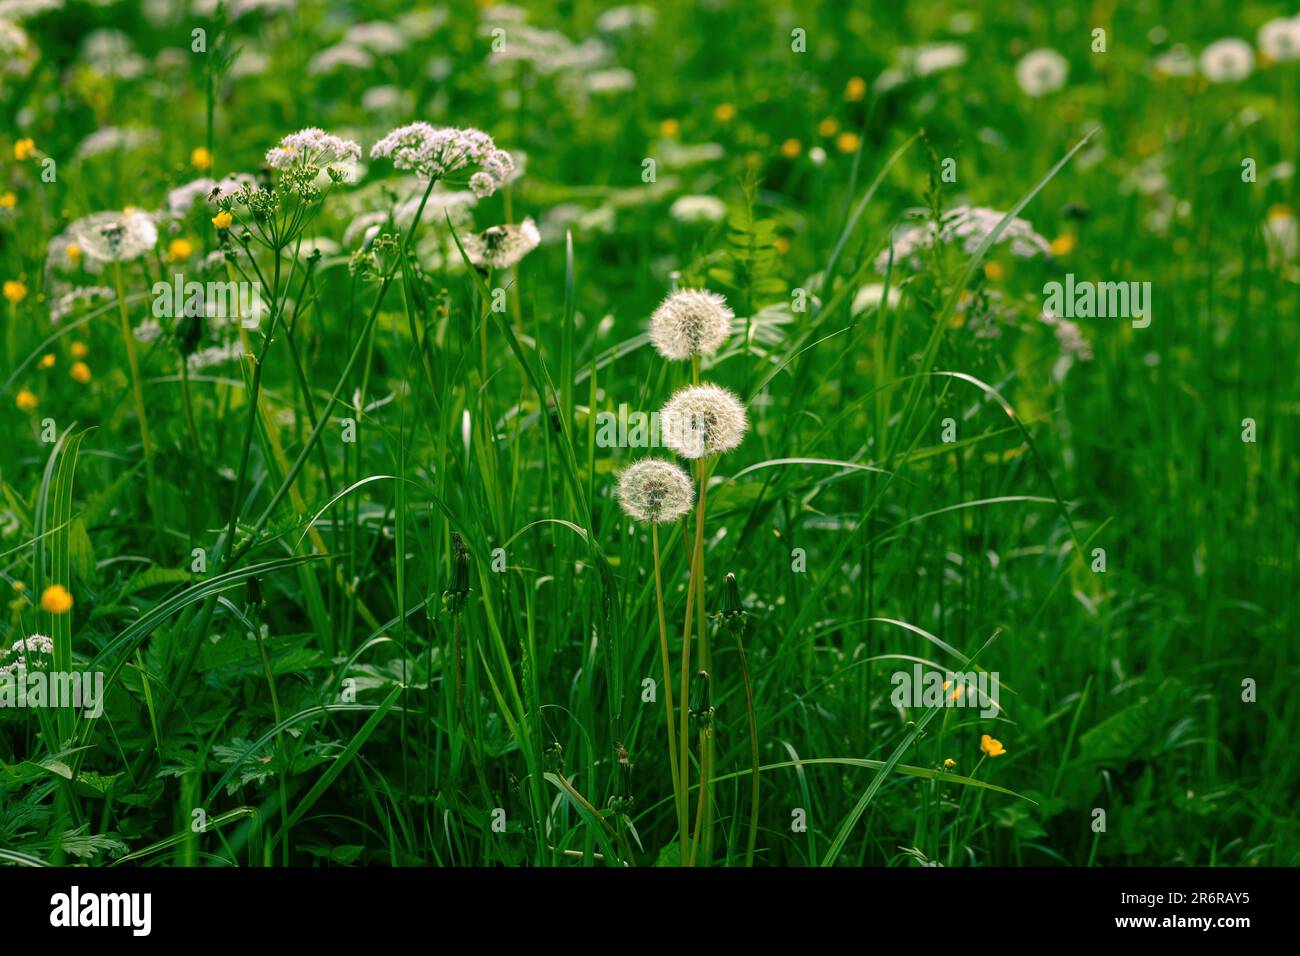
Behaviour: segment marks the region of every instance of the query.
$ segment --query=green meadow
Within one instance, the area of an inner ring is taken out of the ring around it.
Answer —
[[[0,0],[0,863],[22,866],[1288,866],[1300,863],[1296,589],[1300,534],[1300,244],[1296,182],[1300,9],[1289,3],[760,2],[351,4],[337,0]]]

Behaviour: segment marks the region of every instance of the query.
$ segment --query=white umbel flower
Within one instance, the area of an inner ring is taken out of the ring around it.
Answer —
[[[1240,38],[1223,38],[1212,43],[1203,50],[1200,59],[1200,69],[1209,81],[1216,83],[1224,83],[1237,82],[1246,78],[1252,72],[1254,64],[1254,52],[1250,44]]]
[[[422,121],[393,129],[372,147],[371,158],[389,158],[397,169],[412,171],[423,179],[445,179],[451,174],[478,168],[468,178],[470,189],[480,198],[490,196],[508,180],[515,167],[509,152],[497,148],[491,136],[475,128],[436,128]]]
[[[661,442],[684,458],[697,459],[727,452],[739,446],[748,428],[748,423],[744,405],[731,391],[717,385],[705,384],[683,388],[673,395],[660,412]]]
[[[1040,48],[1027,53],[1017,64],[1015,72],[1017,82],[1023,92],[1032,97],[1039,97],[1058,90],[1065,85],[1068,74],[1068,61],[1058,52],[1048,48]]]
[[[1257,39],[1260,51],[1274,61],[1281,63],[1300,59],[1300,17],[1294,18],[1277,18],[1266,23],[1258,30]]]
[[[477,266],[505,269],[513,266],[540,244],[540,234],[533,220],[529,218],[519,225],[499,225],[490,228],[481,233],[468,235],[462,239],[462,245],[471,261]]]
[[[928,221],[898,233],[893,239],[893,249],[895,268],[902,262],[919,269],[921,263],[920,253],[934,244],[961,241],[963,252],[972,255],[995,229],[1004,216],[1003,212],[987,207],[958,206],[943,214],[939,225]],[[999,235],[998,242],[1010,244],[1012,253],[1021,258],[1031,258],[1037,255],[1049,255],[1051,250],[1049,241],[1034,230],[1030,222],[1014,216]],[[886,248],[875,260],[876,269],[881,275],[887,271],[890,250]]]
[[[620,505],[627,514],[636,520],[660,523],[671,522],[689,511],[693,502],[693,488],[689,476],[677,465],[658,459],[643,459],[632,464],[620,474],[617,494]]]
[[[670,360],[682,360],[697,356],[713,355],[728,336],[734,315],[723,296],[706,290],[684,289],[668,295],[651,316],[649,333],[652,344],[663,357]]]
[[[331,173],[331,177],[347,178],[351,176],[360,157],[360,147],[357,143],[327,133],[319,128],[311,127],[284,137],[278,145],[267,151],[266,158],[267,165],[278,171],[308,174],[325,170]]]
[[[93,214],[71,224],[69,230],[84,254],[100,262],[123,262],[138,259],[156,246],[158,239],[157,228],[152,218],[144,212],[134,210],[126,212],[102,212]]]

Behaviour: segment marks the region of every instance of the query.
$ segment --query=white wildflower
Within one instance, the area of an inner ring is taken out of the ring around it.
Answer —
[[[74,222],[69,228],[83,254],[101,262],[124,262],[138,259],[157,246],[158,232],[153,220],[147,213],[134,210],[127,212],[112,211],[96,213]]]
[[[738,398],[727,389],[711,384],[685,387],[673,395],[660,412],[661,441],[664,445],[685,458],[696,459],[726,452],[739,446],[748,428],[748,423],[744,406]]]
[[[669,210],[671,218],[684,223],[697,223],[702,222],[715,223],[720,221],[725,217],[726,211],[725,203],[715,197],[704,195],[686,195],[675,200]]]
[[[1281,63],[1300,59],[1300,17],[1293,18],[1278,18],[1267,22],[1258,30],[1257,39],[1260,51],[1274,61]]]
[[[1068,74],[1068,61],[1058,52],[1048,48],[1039,48],[1028,53],[1018,62],[1015,70],[1016,80],[1023,92],[1032,97],[1039,97],[1058,90],[1065,85]]]
[[[693,501],[693,487],[689,477],[678,465],[658,459],[644,459],[633,463],[619,475],[617,494],[620,505],[627,514],[636,520],[660,523],[670,522],[690,511]]]
[[[311,127],[284,137],[278,145],[267,151],[266,163],[275,170],[302,175],[309,174],[313,175],[318,171],[327,171],[331,177],[345,178],[355,173],[355,166],[360,157],[360,146],[356,143],[327,133],[319,128]]]
[[[462,245],[471,262],[477,266],[504,269],[514,266],[526,255],[537,247],[540,242],[540,234],[533,220],[529,218],[519,225],[501,225],[492,227],[479,234],[471,234],[462,238]]]
[[[1200,59],[1201,72],[1212,82],[1217,83],[1239,82],[1251,74],[1254,64],[1254,51],[1248,42],[1237,38],[1225,38],[1215,41],[1203,50]]]
[[[712,356],[729,335],[734,314],[723,296],[706,290],[684,289],[669,294],[655,310],[650,319],[650,341],[663,357],[670,360],[682,360],[697,356]]]

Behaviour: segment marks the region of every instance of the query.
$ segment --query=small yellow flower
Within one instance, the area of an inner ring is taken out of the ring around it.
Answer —
[[[33,139],[29,138],[24,138],[15,142],[13,149],[14,160],[21,162],[25,161],[31,157],[35,152],[35,145]]]
[[[6,280],[3,284],[3,295],[6,300],[15,305],[25,299],[28,293],[27,288],[23,282],[15,280]]]
[[[827,137],[834,136],[839,129],[838,121],[833,117],[827,117],[821,121],[818,127],[818,132],[820,136]]]
[[[198,171],[205,171],[211,167],[213,163],[213,157],[210,151],[203,147],[198,147],[193,150],[190,157],[191,163]]]
[[[660,133],[663,137],[672,138],[677,136],[680,131],[680,124],[676,119],[668,118],[660,122],[659,129]]]
[[[80,384],[87,384],[91,379],[91,372],[88,366],[84,362],[78,361],[71,366],[69,372],[70,377]]]
[[[66,588],[59,584],[53,584],[45,589],[41,597],[41,608],[53,614],[63,614],[68,612],[73,604],[72,596]]]
[[[17,203],[17,198],[15,193],[11,191],[0,194],[0,208],[14,208]]]
[[[787,254],[791,247],[789,239],[783,236],[777,236],[773,242],[773,244],[779,254],[783,256]]]
[[[956,764],[955,760],[951,758],[946,758],[943,764],[946,769],[951,769],[955,768]]]
[[[842,153],[853,153],[858,150],[860,143],[860,137],[853,132],[845,131],[838,136],[836,140],[837,149]]]
[[[1001,263],[994,261],[988,261],[984,267],[984,271],[987,278],[993,281],[1000,280],[1005,274],[1005,270]]]
[[[780,148],[781,155],[790,159],[796,158],[800,155],[802,148],[800,141],[794,138],[788,138],[782,144]]]
[[[78,341],[74,341],[70,347],[70,352],[73,357],[77,359],[85,358],[89,353],[89,348],[84,342]]]
[[[229,228],[233,221],[233,215],[228,211],[221,211],[215,216],[211,220],[214,227],[220,230]]]
[[[864,98],[866,91],[866,82],[862,77],[854,76],[848,80],[845,89],[844,96],[847,101],[859,101]]]
[[[981,736],[980,747],[983,752],[990,757],[994,757],[1003,755],[1007,752],[1000,741],[991,737],[990,735],[985,734]]]
[[[22,388],[16,395],[16,406],[23,411],[31,411],[35,409],[40,402],[36,395],[26,388]]]
[[[66,254],[69,260],[75,265],[80,261],[82,253],[79,245],[75,243],[69,243],[65,249]]]
[[[48,353],[43,355],[38,364],[40,368],[45,369],[53,367],[56,363],[56,356],[52,353]]]
[[[1050,246],[1052,254],[1059,257],[1067,255],[1074,250],[1076,243],[1076,239],[1074,235],[1066,233],[1057,237],[1051,242]]]
[[[1288,206],[1281,204],[1275,204],[1268,209],[1267,218],[1271,221],[1275,222],[1287,219],[1292,218],[1293,214]]]
[[[727,123],[734,119],[737,112],[735,106],[730,103],[722,103],[717,106],[714,111],[714,117],[720,122]]]
[[[191,243],[187,240],[183,238],[177,238],[170,242],[168,251],[170,259],[174,261],[187,259],[192,254],[193,248]]]

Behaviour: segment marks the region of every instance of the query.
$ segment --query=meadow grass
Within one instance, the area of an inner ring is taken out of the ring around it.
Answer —
[[[0,388],[0,573],[8,590],[0,651],[39,634],[52,640],[48,661],[27,650],[26,669],[105,675],[102,716],[68,706],[0,709],[0,860],[14,864],[515,866],[1296,865],[1295,594],[1299,534],[1294,120],[1300,62],[1262,62],[1236,83],[1153,66],[1176,43],[1195,51],[1290,11],[1268,2],[1114,10],[1095,23],[1084,5],[658,3],[652,19],[590,3],[366,8],[303,1],[289,9],[201,15],[144,3],[65,7],[21,19],[28,43],[2,82],[0,276],[7,279]],[[621,406],[648,414],[701,381],[725,386],[746,406],[749,426],[737,448],[692,461],[660,448],[608,447],[601,430]],[[485,130],[517,166],[463,215],[445,199],[464,177],[414,178],[370,148],[392,129],[414,121]],[[249,172],[252,202],[196,198],[179,216],[158,213],[147,253],[101,267],[48,245],[71,223],[99,210],[163,210],[179,185]],[[721,292],[735,315],[722,346],[684,362],[665,359],[650,345],[649,316],[675,288]],[[1151,321],[1078,317],[1070,332],[1042,319],[1044,284],[1064,278],[1151,283]],[[258,286],[268,308],[257,324],[157,315],[153,285],[176,274]],[[679,461],[693,486],[694,508],[659,524],[620,509],[619,475],[644,456]],[[313,126],[361,144],[357,183],[259,168],[284,136]],[[997,709],[895,703],[895,677],[914,666],[998,675]],[[1016,81],[1016,62],[1039,46],[1062,51],[1069,80],[1038,97]],[[336,70],[315,64],[366,19],[390,27],[382,51]],[[513,264],[491,264],[487,228],[534,218],[541,242]],[[927,244],[955,209],[995,209],[979,229]],[[962,62],[922,74],[917,52],[938,41],[961,47]],[[1052,250],[1014,253],[1022,219]],[[137,131],[101,151],[85,141],[107,127]]]

